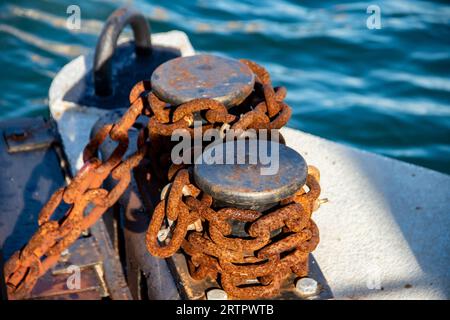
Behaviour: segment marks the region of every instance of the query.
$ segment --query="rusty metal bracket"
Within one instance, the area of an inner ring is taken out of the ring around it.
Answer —
[[[59,136],[56,128],[56,124],[53,120],[49,119],[48,120],[38,121],[33,121],[27,126],[13,126],[3,130],[3,136],[7,145],[7,149],[9,153],[24,152],[48,148],[55,142],[59,141]]]

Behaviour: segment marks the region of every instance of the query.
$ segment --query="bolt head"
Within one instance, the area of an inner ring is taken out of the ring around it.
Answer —
[[[160,242],[161,242],[165,241],[169,234],[170,230],[169,228],[165,228],[167,229],[163,229],[159,231],[158,232],[157,237]]]
[[[306,297],[316,295],[318,291],[318,285],[317,281],[311,278],[309,278],[305,277],[298,280],[296,284],[296,289],[299,294]]]
[[[228,299],[228,295],[227,294],[224,290],[218,289],[212,289],[206,292],[206,296],[207,300],[226,300]]]

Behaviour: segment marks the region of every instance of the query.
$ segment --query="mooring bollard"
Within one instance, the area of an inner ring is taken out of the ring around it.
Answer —
[[[281,88],[273,89],[267,71],[254,63],[246,60],[237,61],[205,55],[174,59],[158,67],[152,75],[149,103],[156,115],[153,130],[164,139],[178,129],[185,129],[195,147],[182,150],[183,161],[166,166],[170,183],[161,189],[161,201],[156,207],[147,234],[147,247],[151,254],[161,257],[170,257],[181,248],[186,255],[191,277],[197,280],[207,277],[220,280],[220,284],[228,296],[235,298],[257,298],[272,297],[278,294],[284,280],[293,272],[300,277],[308,276],[308,255],[318,245],[319,237],[317,226],[311,219],[311,214],[317,207],[320,190],[318,169],[308,166],[301,155],[285,145],[277,130],[286,123],[290,115],[290,108],[282,101],[286,92]],[[217,140],[203,139],[199,142],[192,125],[196,119],[201,121],[200,132],[207,134],[207,130],[214,129],[221,131]],[[172,124],[168,123],[172,111]],[[202,152],[194,151],[201,146]],[[168,124],[156,124],[157,121]]]

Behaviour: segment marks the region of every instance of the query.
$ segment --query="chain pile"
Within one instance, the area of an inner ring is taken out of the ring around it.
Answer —
[[[152,255],[164,258],[170,257],[181,248],[189,256],[188,265],[191,276],[195,281],[209,276],[213,279],[218,279],[219,274],[222,287],[231,297],[249,299],[270,297],[279,293],[281,282],[293,272],[300,277],[308,275],[308,254],[315,249],[319,241],[318,228],[311,218],[312,213],[319,205],[318,198],[320,194],[319,172],[314,166],[309,166],[306,185],[291,198],[283,200],[278,206],[263,213],[258,211],[233,208],[222,208],[217,211],[211,208],[213,200],[208,194],[202,193],[192,182],[188,170],[179,168],[170,186],[170,193],[163,190],[161,202],[156,206],[146,237],[147,248]],[[233,221],[244,223],[248,234],[243,237],[232,236],[232,227]],[[172,236],[169,240],[167,236],[170,229]],[[160,229],[165,223],[166,229]]]
[[[278,129],[285,125],[291,116],[291,108],[282,101],[286,95],[285,87],[273,88],[268,71],[250,60],[240,60],[254,72],[256,79],[253,93],[241,104],[228,110],[223,104],[211,99],[196,99],[177,106],[171,106],[152,93],[150,81],[142,81],[135,85],[130,94],[130,106],[121,119],[114,124],[108,124],[101,128],[88,144],[83,153],[84,165],[68,185],[57,190],[40,212],[38,221],[39,229],[22,249],[14,253],[4,266],[9,299],[21,299],[29,296],[38,278],[47,272],[58,260],[62,252],[78,239],[82,232],[91,226],[119,199],[130,183],[132,171],[144,157],[150,159],[154,175],[164,176],[169,167],[168,178],[174,179],[167,202],[163,200],[156,206],[147,236],[147,243],[150,253],[160,257],[168,257],[181,248],[190,256],[189,265],[194,279],[221,274],[223,287],[235,297],[259,297],[258,289],[241,289],[236,286],[244,280],[257,277],[264,285],[264,295],[275,292],[280,281],[290,268],[299,275],[307,272],[307,253],[314,249],[318,241],[317,226],[309,219],[319,191],[317,170],[311,169],[307,182],[309,192],[302,191],[292,199],[284,201],[282,206],[269,214],[230,208],[217,211],[211,210],[212,198],[204,193],[199,200],[200,191],[191,183],[187,170],[170,164],[170,160],[162,155],[168,147],[165,139],[177,129],[186,129],[193,136],[194,113],[200,113],[206,122],[201,129],[219,128],[226,124],[235,130],[258,129]],[[250,231],[251,240],[227,238],[231,231],[227,218],[251,223]],[[125,158],[129,142],[128,132],[140,117],[148,117],[147,125],[140,129],[135,153]],[[169,223],[176,221],[170,243],[162,247],[156,241],[165,217]],[[103,161],[96,156],[101,145],[108,138],[116,143],[116,148],[109,158]],[[283,241],[272,241],[269,233],[280,228],[289,234]],[[102,184],[109,176],[118,182],[112,190],[102,189]],[[62,219],[51,219],[57,209],[68,206]],[[209,223],[209,237],[202,233],[202,223]],[[192,229],[192,224],[196,230],[185,239],[188,229]],[[237,263],[253,264],[248,267]]]

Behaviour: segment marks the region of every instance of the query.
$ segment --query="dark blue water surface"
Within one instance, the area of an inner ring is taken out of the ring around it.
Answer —
[[[288,125],[326,138],[445,172],[450,174],[450,6],[438,1],[416,1],[390,0],[371,2],[260,0],[201,0],[75,1],[2,1],[0,7],[0,118],[48,114],[47,92],[52,79],[61,67],[75,57],[94,48],[103,23],[111,12],[122,5],[131,4],[147,16],[155,33],[175,29],[186,31],[197,51],[223,54],[235,58],[250,58],[267,67],[271,74],[275,85],[285,85],[288,89],[287,102],[294,108],[294,114]],[[66,28],[67,6],[77,4],[81,9],[81,30],[73,31]],[[378,4],[381,10],[381,29],[367,29],[367,7],[371,4]]]

